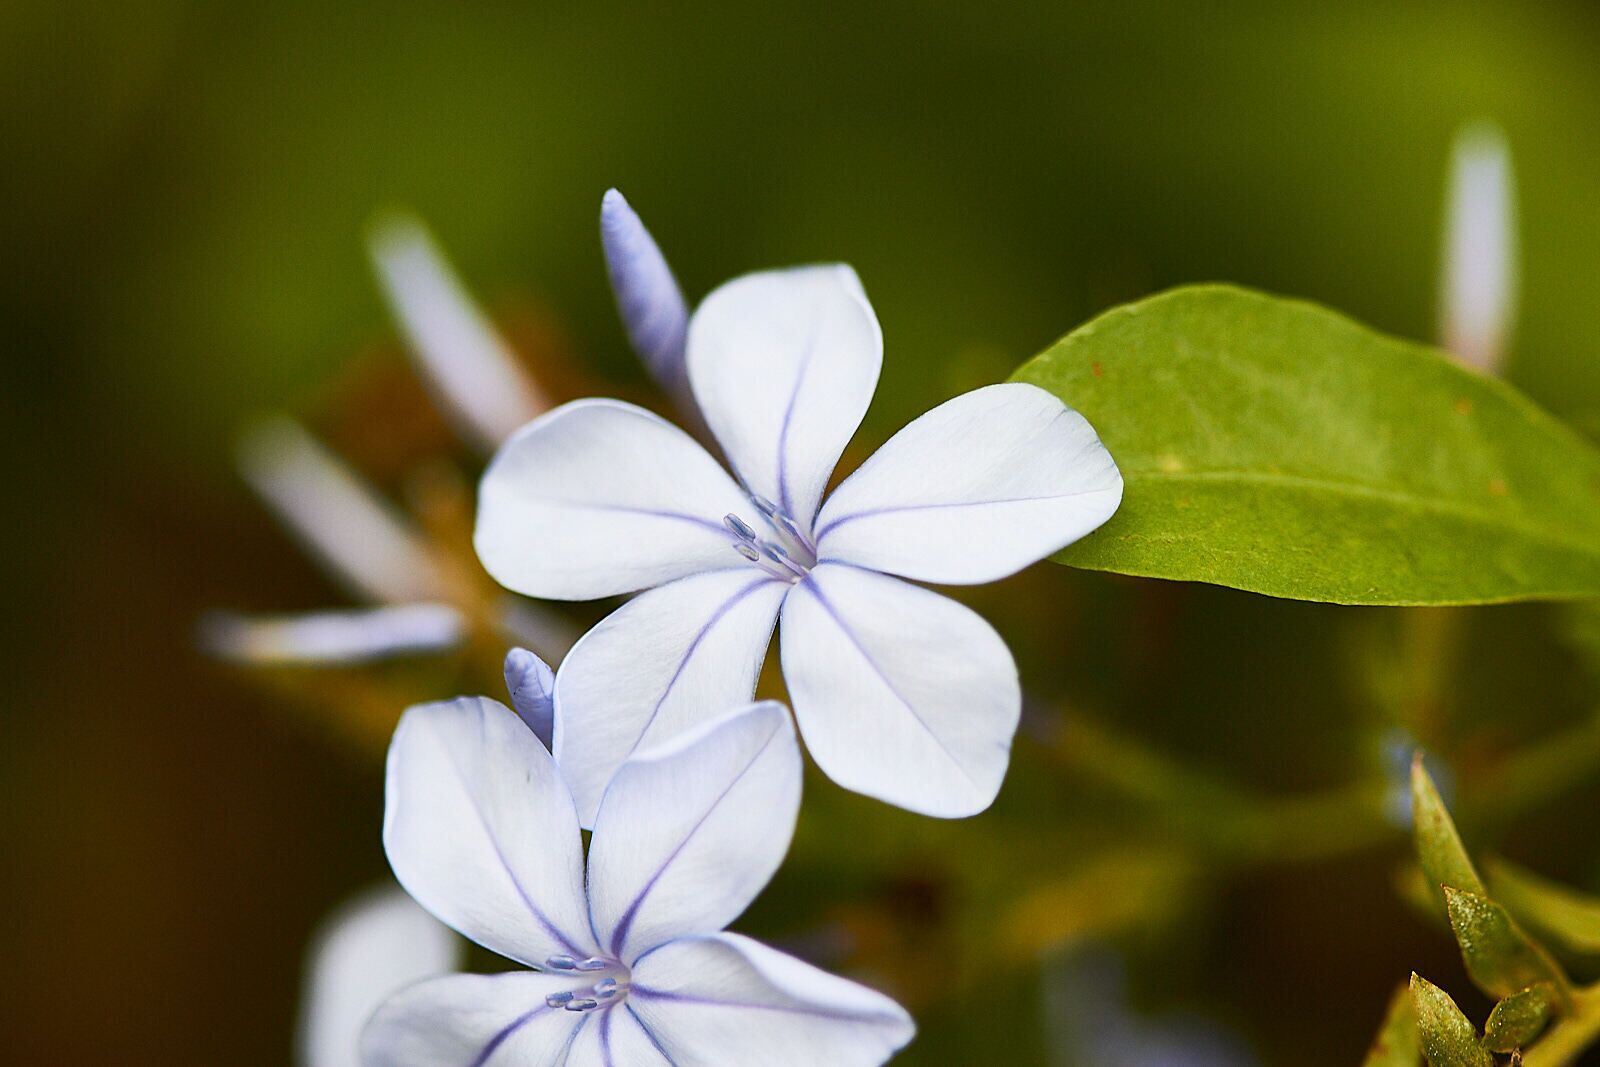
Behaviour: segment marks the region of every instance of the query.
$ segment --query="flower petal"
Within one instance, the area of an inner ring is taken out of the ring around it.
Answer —
[[[548,750],[551,746],[554,714],[554,672],[540,657],[525,648],[512,648],[505,658],[503,671],[512,707]]]
[[[784,604],[780,641],[785,679],[807,747],[823,772],[845,787],[927,815],[958,818],[980,812],[992,802],[1005,775],[1020,713],[1020,689],[1015,663],[999,635],[976,613],[949,598],[887,576],[840,564],[822,564],[797,586]]]
[[[676,1067],[672,1061],[644,1028],[638,1017],[627,1004],[623,1003],[599,1013],[581,1029],[571,1046],[563,1067]]]
[[[800,802],[801,766],[798,744],[786,707],[765,701],[736,711],[632,757],[618,769],[601,803],[589,854],[589,893],[595,933],[607,955],[625,962],[677,936],[718,932],[746,909],[782,862],[790,843]]]
[[[617,305],[630,342],[657,381],[674,400],[692,412],[694,408],[685,366],[685,344],[689,311],[678,284],[663,254],[632,207],[617,189],[609,189],[603,197],[601,215],[602,244]]]
[[[456,970],[465,944],[397,887],[386,886],[363,893],[340,907],[322,924],[311,950],[297,1035],[300,1067],[357,1067],[362,1028],[382,1002],[399,989],[421,980]]]
[[[464,437],[488,453],[522,425],[551,406],[477,307],[424,226],[412,217],[399,215],[386,218],[371,232],[370,249],[373,264],[393,312],[403,328],[417,367]]]
[[[912,1038],[916,1029],[907,1012],[892,1000],[865,987],[827,973],[740,935],[727,933],[672,941],[640,960],[633,970],[633,990],[627,1003],[679,1067],[737,1067],[751,1063],[771,1067],[873,1067],[886,1061]]]
[[[483,566],[502,584],[525,595],[553,599],[584,600],[633,591],[730,564],[736,557],[723,515],[747,508],[748,501],[722,468],[689,435],[640,407],[612,400],[580,400],[560,407],[526,426],[501,447],[483,477],[474,539]]]
[[[838,487],[825,504],[817,522],[818,555],[920,580],[951,584],[982,583],[1004,577],[1086,535],[1109,519],[1121,501],[1121,473],[1087,421],[1047,391],[1026,383],[1007,383],[977,389],[940,405],[907,425]]]
[[[545,997],[572,988],[572,975],[512,972],[493,975],[454,975],[412,985],[387,1001],[373,1016],[361,1038],[361,1059],[367,1067],[474,1067],[503,1064],[521,1067],[556,1067],[564,1062],[580,1026],[592,1025],[588,1016],[548,1005]]]
[[[707,422],[744,484],[754,493],[773,501],[808,533],[832,469],[860,423],[873,394],[881,367],[882,341],[878,323],[853,270],[843,264],[758,273],[728,282],[705,299],[689,323],[688,370],[694,393]]]
[[[512,711],[487,698],[461,698],[408,709],[399,722],[388,756],[384,844],[397,879],[420,904],[463,935],[492,950],[537,968],[556,955],[593,956],[595,947],[589,925],[583,879],[581,840],[571,799],[550,754]]]
[[[637,749],[672,737],[750,699],[787,584],[773,580],[754,567],[742,567],[686,578],[638,596],[603,620],[573,647],[557,672],[554,752],[575,799],[583,826],[592,826],[604,790],[618,768]]]

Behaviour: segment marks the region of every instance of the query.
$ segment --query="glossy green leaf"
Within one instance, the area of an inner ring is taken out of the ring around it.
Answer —
[[[1564,989],[1565,978],[1553,960],[1523,933],[1505,909],[1487,897],[1446,886],[1445,893],[1448,914],[1469,975],[1478,986],[1490,995],[1504,998],[1537,983],[1547,982]]]
[[[1467,854],[1452,819],[1424,765],[1420,751],[1413,759],[1410,780],[1415,845],[1425,879],[1436,895],[1442,887],[1452,887],[1483,895],[1487,892]]]
[[[1493,1057],[1479,1044],[1475,1029],[1448,994],[1414,973],[1411,979],[1410,990],[1423,1052],[1430,1067],[1493,1067]]]
[[[1509,1053],[1531,1042],[1541,1032],[1553,1013],[1556,1003],[1555,990],[1545,982],[1520,991],[1498,1002],[1491,1012],[1485,1028],[1484,1045],[1493,1052]]]
[[[1421,1043],[1411,991],[1402,985],[1391,999],[1384,1021],[1363,1062],[1363,1067],[1418,1067],[1421,1057]]]
[[[1600,898],[1587,895],[1557,883],[1503,860],[1493,860],[1487,868],[1489,882],[1493,889],[1493,896],[1515,916],[1564,948],[1583,954],[1600,954]]]
[[[1069,565],[1143,576],[1207,582],[1288,598],[1359,604],[1443,604],[1600,595],[1600,452],[1504,383],[1465,370],[1432,348],[1383,336],[1318,306],[1225,286],[1181,288],[1107,313],[1080,328],[1019,369],[1013,377],[1051,390],[1090,419],[1124,473],[1127,488],[1120,510],[1105,526],[1055,557]]]

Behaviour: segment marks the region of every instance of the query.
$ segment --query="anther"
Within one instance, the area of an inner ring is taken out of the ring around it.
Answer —
[[[582,1012],[592,1010],[598,1007],[598,1002],[590,998],[576,999],[565,1004],[565,1010],[573,1012]]]
[[[552,993],[546,997],[547,1006],[553,1008],[562,1007],[572,1000],[575,995],[569,991],[562,991],[564,992]]]
[[[608,970],[612,965],[611,961],[605,959],[590,957],[576,964],[576,969],[580,971],[589,972]]]
[[[724,516],[724,523],[728,528],[745,542],[754,542],[757,537],[756,531],[735,514],[730,513]]]
[[[776,505],[764,497],[757,495],[751,495],[750,499],[753,505],[765,515],[770,518],[778,513]]]
[[[565,955],[558,955],[548,958],[545,962],[547,967],[554,970],[568,971],[578,969],[579,963],[574,957]]]
[[[740,541],[731,546],[742,556],[752,563],[758,563],[762,560],[760,553],[748,543]]]
[[[616,978],[606,978],[592,987],[592,991],[595,996],[602,1000],[610,999],[616,995],[618,990],[618,984]]]

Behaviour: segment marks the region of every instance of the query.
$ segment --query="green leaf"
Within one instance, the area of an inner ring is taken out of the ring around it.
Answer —
[[[1106,312],[1020,368],[1013,378],[1041,385],[1083,413],[1096,428],[1125,476],[1122,508],[1104,527],[1054,557],[1069,565],[1135,575],[1214,583],[1281,597],[1358,604],[1449,604],[1600,595],[1600,452],[1506,384],[1468,371],[1428,347],[1382,336],[1322,307],[1224,286],[1193,286]]]
[[[1445,892],[1448,914],[1469,975],[1478,986],[1492,996],[1507,997],[1537,983],[1548,982],[1559,988],[1565,988],[1565,977],[1552,959],[1523,933],[1505,909],[1487,897],[1446,886]]]
[[[1414,973],[1411,979],[1410,990],[1424,1054],[1430,1067],[1493,1067],[1493,1058],[1478,1042],[1475,1029],[1449,995]]]
[[[1508,1053],[1527,1045],[1541,1032],[1553,1013],[1556,1001],[1554,988],[1545,982],[1520,991],[1498,1002],[1491,1012],[1485,1028],[1484,1044],[1490,1051]]]
[[[1363,1067],[1418,1067],[1421,1055],[1421,1041],[1410,990],[1402,985],[1391,999],[1383,1024],[1363,1062]]]
[[[1413,759],[1410,781],[1415,845],[1425,878],[1436,896],[1442,887],[1451,887],[1483,895],[1487,892],[1467,854],[1452,819],[1424,765],[1422,754],[1418,752]]]
[[[1495,860],[1488,865],[1488,876],[1494,897],[1514,915],[1569,950],[1586,955],[1600,954],[1600,899],[1563,886],[1503,860]]]

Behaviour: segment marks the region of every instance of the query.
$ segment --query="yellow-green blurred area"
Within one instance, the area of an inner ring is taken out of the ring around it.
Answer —
[[[232,451],[241,424],[279,409],[300,415],[399,500],[416,468],[477,473],[413,385],[363,254],[373,213],[400,204],[422,215],[537,374],[544,358],[564,395],[602,387],[649,396],[611,305],[596,229],[601,193],[621,187],[655,233],[692,298],[746,269],[827,259],[855,265],[885,330],[884,380],[848,464],[929,405],[1009,371],[1102,308],[1187,280],[1228,280],[1319,300],[1391,333],[1433,337],[1445,163],[1461,124],[1485,116],[1505,130],[1519,182],[1523,295],[1507,376],[1560,418],[1600,436],[1600,10],[1588,2],[639,5],[426,2],[66,4],[13,0],[0,7],[0,260],[7,685],[0,762],[5,861],[0,1046],[14,1063],[284,1064],[307,936],[327,909],[383,875],[381,742],[404,701],[501,690],[490,654],[266,678],[206,661],[195,648],[195,620],[210,606],[288,612],[342,601],[237,480]],[[1006,787],[992,812],[959,824],[922,819],[855,796],[812,774],[792,858],[740,927],[897,995],[920,1020],[904,1064],[1078,1064],[1107,997],[1133,1020],[1181,1018],[1247,1057],[1186,1063],[1357,1064],[1395,986],[1419,969],[1482,1018],[1447,932],[1406,901],[1407,837],[1390,812],[1411,741],[1424,743],[1454,770],[1458,816],[1468,840],[1579,888],[1600,891],[1600,695],[1565,612],[1540,604],[1431,613],[1337,608],[1064,570],[1048,563],[963,597],[994,621],[1015,650],[1030,703]]]

